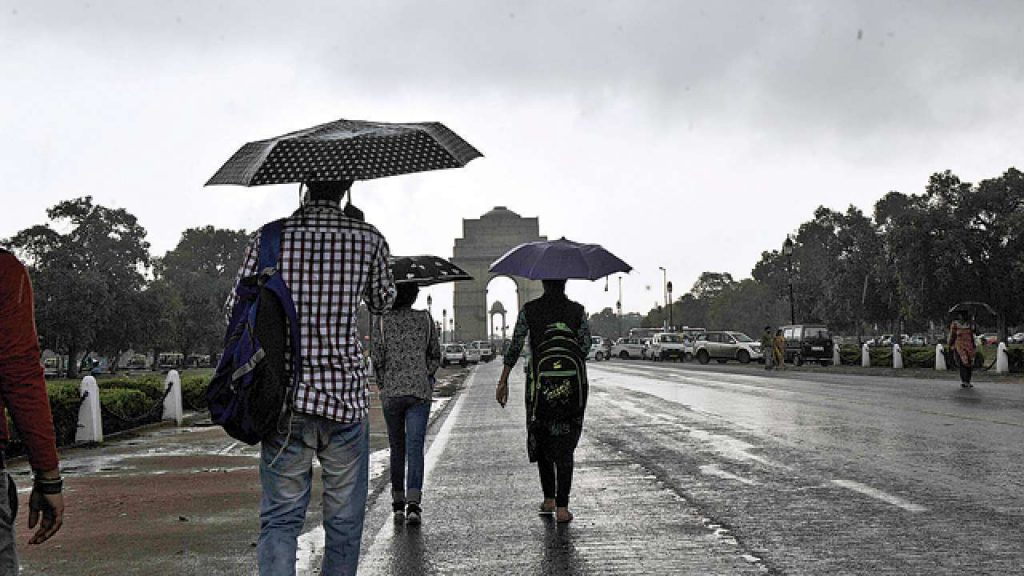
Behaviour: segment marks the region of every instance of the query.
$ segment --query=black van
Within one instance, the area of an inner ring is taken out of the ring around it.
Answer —
[[[781,327],[785,341],[785,361],[799,366],[805,362],[816,362],[823,366],[831,365],[833,358],[833,340],[828,327],[822,324],[795,324]]]

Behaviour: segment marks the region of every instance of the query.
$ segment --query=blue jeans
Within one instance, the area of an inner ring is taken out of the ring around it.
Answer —
[[[277,434],[263,441],[261,449],[260,475],[262,490],[260,517],[260,534],[257,552],[260,576],[294,575],[298,537],[301,532],[310,498],[312,475],[312,460],[315,453],[321,465],[323,484],[322,507],[326,541],[321,573],[325,575],[355,575],[358,564],[368,486],[368,424],[366,420],[352,424],[344,424],[321,417],[295,413],[290,423],[290,435]]]
[[[431,405],[430,401],[411,396],[402,396],[383,399],[383,412],[388,430],[390,450],[390,474],[392,486],[392,496],[394,503],[408,501],[417,503],[421,502],[424,471],[424,442]],[[406,463],[408,459],[408,484],[406,484]]]

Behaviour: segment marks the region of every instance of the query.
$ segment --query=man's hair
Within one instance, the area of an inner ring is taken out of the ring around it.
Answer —
[[[395,310],[411,308],[418,296],[419,290],[419,286],[413,283],[400,283],[396,285],[397,294],[391,309]]]
[[[566,280],[562,279],[553,279],[551,280],[542,280],[543,289],[545,293],[559,295],[564,295],[565,293]]]
[[[335,181],[314,181],[306,182],[305,184],[309,192],[309,199],[312,201],[325,200],[339,202],[346,192],[352,187],[353,180],[337,180]]]

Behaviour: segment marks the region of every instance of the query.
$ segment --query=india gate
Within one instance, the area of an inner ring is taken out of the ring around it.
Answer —
[[[539,235],[539,221],[537,217],[525,218],[499,205],[477,219],[463,219],[463,237],[455,240],[452,261],[473,276],[473,280],[454,283],[454,341],[465,342],[488,339],[487,286],[497,275],[488,272],[489,265],[513,247],[526,242],[542,241],[548,238]],[[542,294],[541,282],[515,277],[509,277],[516,284],[517,298],[517,308]],[[511,318],[508,322],[513,323],[515,319]]]

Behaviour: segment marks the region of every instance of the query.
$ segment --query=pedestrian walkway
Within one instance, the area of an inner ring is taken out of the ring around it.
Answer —
[[[597,443],[584,434],[576,454],[576,471],[570,508],[577,517],[570,525],[558,525],[550,518],[535,514],[542,499],[536,467],[526,457],[522,371],[516,370],[510,380],[510,402],[504,410],[493,399],[501,364],[497,362],[478,366],[428,449],[422,527],[396,525],[391,521],[390,492],[383,489],[367,515],[360,575],[471,574],[475,575],[544,574],[758,574],[766,569],[752,558],[745,558],[739,545],[726,532],[700,516],[680,495],[664,487],[654,474],[608,446]]]

